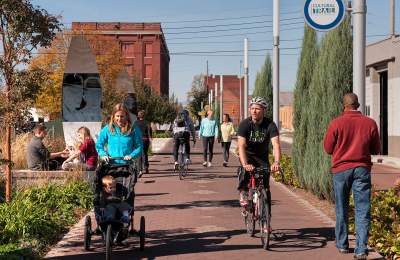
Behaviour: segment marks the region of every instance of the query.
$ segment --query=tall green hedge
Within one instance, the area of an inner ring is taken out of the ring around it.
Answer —
[[[301,122],[297,130],[301,133],[300,128],[306,131],[306,136],[301,138],[298,135],[295,141],[295,146],[305,147],[302,154],[296,153],[296,163],[302,167],[296,168],[299,178],[306,188],[322,198],[333,200],[332,184],[332,180],[330,172],[331,160],[330,156],[326,155],[323,149],[323,139],[328,125],[330,121],[341,113],[342,109],[341,99],[344,94],[352,90],[352,37],[350,21],[350,17],[346,17],[339,27],[325,34],[321,42],[319,52],[312,75],[312,78],[308,88],[308,97],[305,102],[300,107],[305,110],[300,114],[306,114],[306,118],[305,123]]]
[[[253,97],[258,96],[262,97],[267,101],[268,105],[265,116],[269,118],[272,118],[273,99],[272,80],[272,66],[271,59],[269,54],[266,55],[265,61],[260,71],[256,73],[255,87],[253,93]]]
[[[292,151],[293,155],[293,164],[294,170],[302,186],[305,186],[305,182],[302,174],[303,170],[303,165],[307,138],[308,116],[308,110],[309,96],[308,92],[316,62],[318,55],[318,49],[317,36],[315,31],[307,26],[305,26],[302,48],[297,75],[297,79],[294,92],[294,116],[293,123],[295,131],[294,134],[294,139]]]

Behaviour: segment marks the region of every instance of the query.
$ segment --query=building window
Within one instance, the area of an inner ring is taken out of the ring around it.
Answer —
[[[366,106],[365,107],[365,114],[366,116],[370,116],[370,106],[368,105]]]
[[[125,67],[126,70],[129,75],[132,76],[134,72],[134,65],[132,64],[126,64]]]
[[[145,49],[145,53],[144,57],[148,58],[152,57],[152,44],[150,43],[145,43],[144,47]]]
[[[145,64],[145,79],[151,79],[152,77],[152,65],[150,64]]]
[[[122,42],[121,47],[122,56],[126,58],[130,57],[134,57],[134,44],[132,43],[123,43]]]

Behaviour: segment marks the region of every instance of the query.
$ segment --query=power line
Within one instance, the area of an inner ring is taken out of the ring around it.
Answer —
[[[244,19],[253,18],[268,17],[272,17],[272,15],[262,14],[264,15],[259,15],[239,16],[232,17],[220,18],[203,19],[185,20],[173,20],[167,21],[169,20],[164,21],[160,21],[160,23],[168,24],[183,23],[187,23],[206,22],[220,21],[233,20]],[[294,11],[292,12],[282,12],[281,15],[288,15],[295,14],[299,14],[299,11]],[[62,23],[65,24],[72,24],[72,22],[65,22],[67,23]]]
[[[164,24],[184,23],[188,23],[207,22],[221,21],[234,20],[244,19],[253,18],[268,17],[272,17],[272,13],[271,15],[265,14],[261,14],[263,15],[259,15],[239,16],[233,17],[217,18],[205,19],[189,20],[185,20],[163,21],[159,21],[159,23]],[[302,13],[298,11],[294,12],[282,12],[281,15],[289,15]],[[70,25],[73,23],[71,22],[63,22],[64,26],[66,24]],[[285,21],[287,19],[281,19],[281,21]],[[107,23],[114,23],[112,22],[104,22]]]
[[[242,30],[246,30],[264,28],[271,28],[274,26],[270,25],[264,25],[266,26],[261,26],[247,27],[239,28],[221,29],[212,30],[194,31],[177,32],[173,32],[167,33],[169,32],[163,33],[167,35],[186,34],[203,33],[218,32],[231,31]],[[299,22],[291,22],[293,23],[281,24],[281,26],[292,25],[296,25],[301,23]]]
[[[270,30],[268,31],[264,31],[250,32],[235,34],[229,34],[215,35],[201,36],[197,36],[195,37],[196,39],[205,38],[219,37],[236,36],[244,36],[254,34],[261,34],[272,33],[272,31]],[[179,37],[177,38],[169,38],[168,41],[173,40],[179,40],[194,39],[194,37]],[[296,30],[305,28],[303,26],[301,27],[297,27],[281,29],[281,31]]]
[[[208,28],[211,28],[223,26],[230,26],[243,25],[252,24],[267,23],[271,23],[274,21],[270,20],[265,20],[261,21],[257,21],[240,23],[219,24],[217,25],[206,25],[192,26],[174,27],[163,27],[164,30],[170,30],[189,29]],[[297,17],[293,18],[282,19],[279,21],[289,21],[293,20],[304,19],[303,17]]]
[[[204,33],[221,32],[228,31],[247,30],[265,28],[271,28],[274,26],[270,25],[265,25],[261,26],[245,27],[240,28],[236,28],[207,30],[193,31],[173,32],[165,32],[162,34],[167,35],[176,35],[183,34]],[[107,29],[102,30],[96,29],[85,29],[79,30],[81,29],[76,29],[76,31],[79,31],[83,33],[76,33],[79,34],[85,34],[85,32],[100,32],[101,35],[101,31],[107,31]],[[281,26],[294,25],[301,24],[304,22],[299,21],[295,22],[281,24]],[[230,26],[235,24],[228,24],[224,26]],[[126,31],[121,31],[119,32],[123,33]],[[93,33],[94,36],[97,33]],[[297,20],[301,18],[296,18]],[[196,27],[199,28],[203,28],[201,27]],[[241,24],[237,24],[235,25],[239,25]],[[251,24],[253,23],[248,23]]]
[[[213,51],[191,51],[171,52],[158,52],[146,53],[149,55],[160,55],[164,54],[175,55],[196,54],[206,54],[227,53],[241,53],[244,51],[242,50],[215,50]],[[61,54],[66,56],[67,52],[35,52],[31,54],[46,55]],[[264,48],[260,49],[249,49],[249,52],[270,51],[273,50],[270,48]],[[298,50],[302,48],[300,47],[289,47],[285,48],[279,48],[282,50]],[[98,54],[94,56],[113,56],[116,54]],[[144,52],[131,52],[129,54],[141,54]],[[121,57],[122,59],[125,58],[130,58],[128,57]]]

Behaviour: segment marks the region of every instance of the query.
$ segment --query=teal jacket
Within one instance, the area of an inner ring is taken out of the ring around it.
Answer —
[[[201,122],[199,133],[199,136],[202,137],[218,137],[218,128],[216,120],[209,120],[208,118],[204,118]]]
[[[137,158],[141,154],[143,145],[140,130],[135,126],[129,134],[121,134],[121,130],[118,126],[114,125],[115,131],[114,135],[111,132],[108,125],[101,130],[96,143],[96,149],[100,157],[106,156],[115,157],[123,157],[129,155],[133,158]],[[123,160],[119,160],[115,163],[127,163]]]

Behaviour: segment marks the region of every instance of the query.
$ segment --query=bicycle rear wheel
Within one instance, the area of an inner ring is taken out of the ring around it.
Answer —
[[[185,171],[184,167],[180,166],[179,167],[179,179],[182,180],[183,180],[185,175],[184,171]]]
[[[271,216],[269,202],[266,191],[262,189],[261,196],[261,197],[259,201],[260,205],[260,236],[262,245],[264,250],[269,250],[269,246],[271,233],[271,221],[270,214]]]

